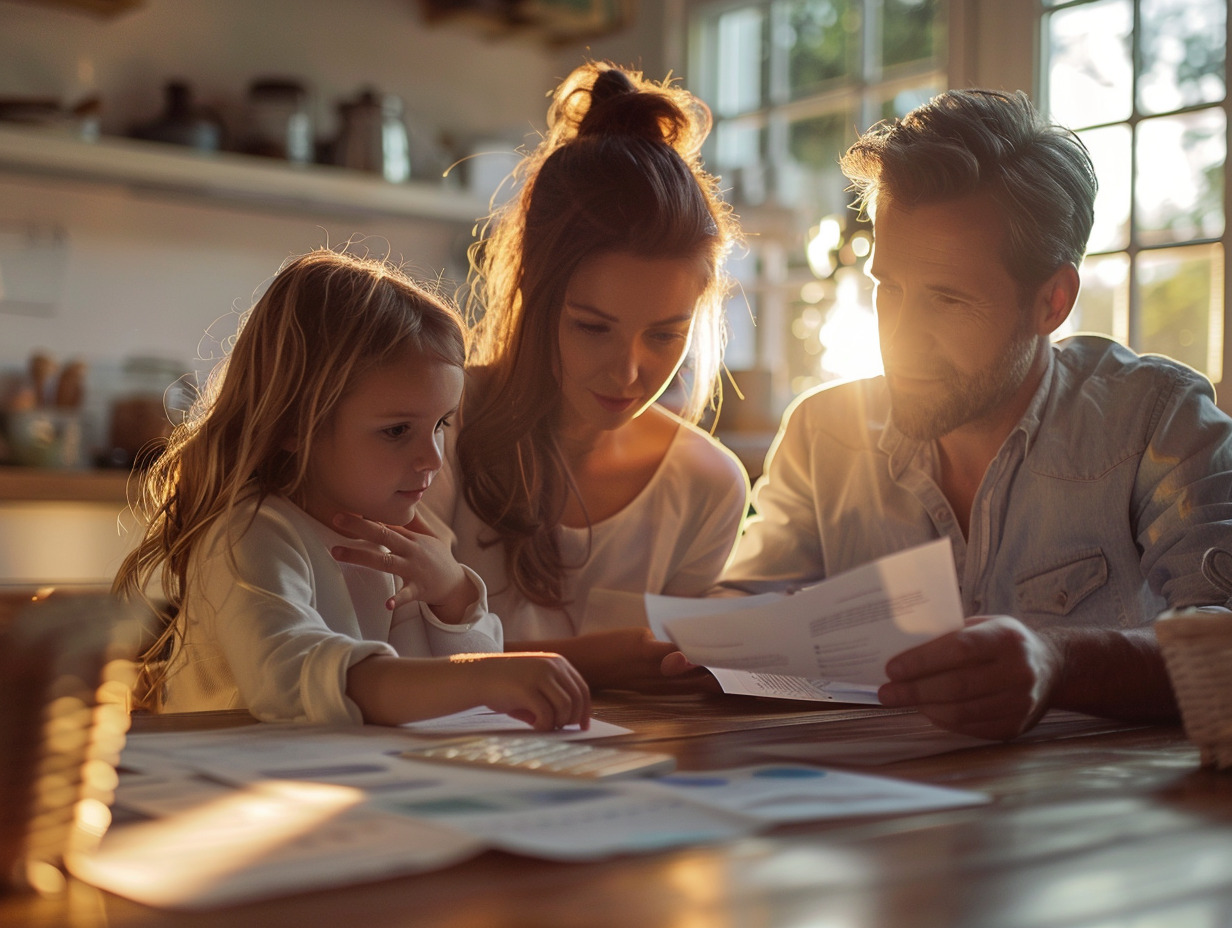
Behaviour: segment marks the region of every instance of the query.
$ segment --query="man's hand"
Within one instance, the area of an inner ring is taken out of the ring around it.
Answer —
[[[1064,656],[1059,642],[1031,631],[1024,624],[1008,615],[970,618],[967,626],[894,656],[885,666],[889,681],[878,690],[882,704],[891,707],[914,707],[940,727],[960,733],[995,740],[1011,739],[1031,728],[1049,707],[1061,676]]]

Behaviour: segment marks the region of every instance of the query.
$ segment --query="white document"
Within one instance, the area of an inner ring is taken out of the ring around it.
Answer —
[[[707,772],[678,772],[654,781],[654,787],[671,789],[694,801],[755,818],[764,823],[780,823],[893,813],[898,814],[986,803],[990,798],[984,794],[877,776],[844,772],[800,764],[771,764]]]
[[[583,731],[577,724],[553,731],[535,731],[532,725],[505,714],[495,712],[485,707],[478,707],[466,711],[402,725],[399,729],[418,735],[513,734],[532,734],[537,737],[548,737],[555,740],[576,741],[597,739],[632,733],[628,729],[594,718],[590,719],[589,727]]]
[[[676,773],[660,778],[601,783],[551,780],[531,789],[505,787],[444,799],[405,797],[377,800],[382,808],[471,834],[491,846],[526,855],[559,860],[586,860],[627,853],[726,840],[782,823],[885,814],[902,814],[988,803],[986,794],[796,764],[779,763],[727,770]]]
[[[254,725],[222,730],[134,735],[125,752],[115,807],[154,818],[115,824],[96,851],[71,859],[70,870],[82,880],[149,906],[198,910],[429,870],[450,865],[490,847],[555,860],[586,860],[736,838],[781,822],[872,814],[904,813],[984,801],[982,795],[783,763],[735,770],[677,774],[662,780],[599,782],[413,761],[394,754],[411,739],[399,729],[328,729],[290,725]],[[158,762],[163,755],[174,756],[176,764]]]
[[[873,705],[879,705],[876,686],[847,685],[820,680],[782,674],[769,674],[709,667],[711,674],[715,677],[724,693],[808,701],[853,703]]]
[[[756,597],[693,599],[647,595],[646,606],[651,629],[673,641],[690,660],[706,667],[769,676],[769,681],[746,681],[758,695],[783,695],[765,692],[776,677],[802,677],[834,700],[864,694],[864,701],[875,701],[875,689],[887,680],[884,669],[889,658],[913,646],[963,626],[961,602],[949,539],[939,539],[850,570],[793,594],[764,594]]]
[[[381,813],[366,802],[364,793],[352,788],[304,782],[272,781],[200,796],[198,804],[159,819],[110,829],[96,852],[71,857],[66,863],[75,876],[93,885],[152,906],[177,909],[205,909],[441,868],[472,856],[484,848],[483,842],[471,835],[433,823]]]
[[[396,790],[409,783],[418,787],[408,763],[398,755],[412,746],[438,740],[440,736],[482,733],[508,733],[512,738],[525,734],[571,741],[629,733],[629,729],[592,718],[590,731],[580,731],[576,726],[548,733],[535,732],[529,725],[502,714],[481,709],[398,727],[368,726],[327,727],[290,723],[261,723],[207,732],[138,733],[129,735],[121,760],[123,769],[156,778],[179,779],[190,773],[204,773],[218,781],[235,785],[270,780],[297,780],[346,786],[366,790]],[[163,801],[157,787],[152,787],[148,801]]]
[[[842,685],[823,680],[778,673],[763,673],[707,666],[723,692],[729,694],[808,701],[856,703],[878,705],[877,686]],[[687,616],[702,617],[731,612],[742,612],[751,608],[772,608],[783,599],[785,594],[769,593],[760,595],[723,598],[687,598],[644,594],[642,605],[645,619],[660,640],[672,640],[664,625],[665,621]]]
[[[698,801],[673,791],[649,788],[649,782],[600,782],[539,776],[532,788],[518,787],[503,774],[487,773],[488,777],[504,777],[507,783],[494,779],[489,790],[458,791],[453,798],[381,797],[374,801],[384,810],[481,838],[486,845],[530,856],[556,860],[593,860],[617,854],[649,851],[736,838],[756,831],[761,824],[755,817]]]

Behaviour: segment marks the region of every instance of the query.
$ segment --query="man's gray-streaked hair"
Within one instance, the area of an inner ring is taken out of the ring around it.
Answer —
[[[1010,274],[1025,288],[1039,285],[1064,264],[1080,265],[1091,230],[1097,182],[1088,150],[1072,131],[1045,121],[1025,94],[986,90],[950,90],[911,111],[900,120],[882,122],[865,132],[839,161],[859,198],[860,207],[868,209],[883,197],[906,208],[986,192],[1003,211],[1007,233],[1004,258]]]

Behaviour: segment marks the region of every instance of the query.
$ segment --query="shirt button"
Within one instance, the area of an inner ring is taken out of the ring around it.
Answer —
[[[1058,607],[1064,608],[1068,601],[1068,596],[1066,591],[1063,590],[1058,592],[1055,598],[1055,601]]]
[[[934,514],[935,521],[943,523],[949,521],[949,513],[945,510],[937,510]]]

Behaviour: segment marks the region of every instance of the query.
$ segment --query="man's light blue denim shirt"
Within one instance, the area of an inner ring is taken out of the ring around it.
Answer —
[[[804,585],[944,535],[952,542],[965,615],[1010,614],[1036,629],[1055,625],[1129,628],[1148,624],[1165,608],[1228,604],[1227,596],[1202,575],[1201,562],[1208,548],[1232,544],[1232,420],[1216,407],[1210,382],[1189,368],[1162,357],[1142,356],[1100,336],[1077,336],[1053,346],[1046,373],[1027,410],[990,465],[977,492],[966,538],[937,482],[935,443],[911,440],[893,426],[884,377],[828,385],[797,399],[788,410],[753,495],[754,513],[723,576],[724,585],[752,592]]]

